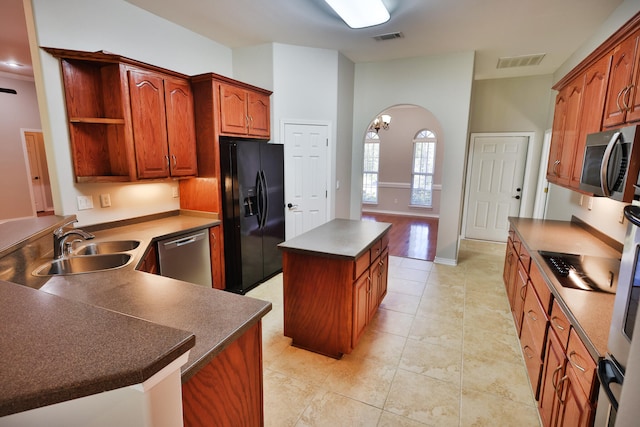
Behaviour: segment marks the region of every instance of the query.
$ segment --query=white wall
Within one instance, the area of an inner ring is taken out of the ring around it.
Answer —
[[[23,77],[2,73],[0,77],[0,87],[16,90],[17,94],[0,93],[0,185],[3,203],[0,203],[0,220],[13,218],[33,216],[35,212],[32,203],[29,184],[30,180],[26,163],[25,150],[21,134],[21,129],[37,130],[41,128],[40,119],[34,82]]]
[[[339,218],[350,218],[351,190],[352,138],[353,128],[354,87],[355,81],[355,64],[343,55],[339,53],[338,62],[338,85],[337,92],[338,96],[337,115],[336,138],[336,158],[335,162],[336,174],[335,205],[335,216]],[[353,196],[360,197],[360,193],[358,193]]]
[[[52,191],[57,214],[77,214],[80,225],[111,221],[179,209],[179,199],[171,197],[178,182],[170,181],[140,184],[78,184],[74,182],[59,61],[36,47],[41,46],[90,51],[104,50],[189,75],[211,72],[232,76],[232,53],[230,49],[121,0],[24,0],[26,9],[39,104],[52,184]],[[95,209],[77,211],[77,195],[92,195]],[[99,208],[99,194],[111,194],[112,207]]]
[[[436,261],[446,263],[457,263],[458,242],[461,220],[464,182],[464,165],[466,161],[471,92],[473,79],[474,52],[459,53],[372,63],[356,63],[352,167],[352,193],[351,218],[360,218],[361,204],[359,194],[362,184],[363,137],[372,117],[390,106],[402,104],[414,104],[429,110],[442,125],[442,146],[444,151],[441,206],[441,217],[439,222]]]
[[[578,193],[555,185],[551,185],[549,194],[547,215],[548,219],[569,220],[573,215],[618,241],[623,242],[626,229],[626,222],[622,224],[618,222],[619,213],[625,204],[608,199],[594,198],[591,210],[588,206],[587,197],[583,198],[583,205],[580,204],[581,197]],[[554,75],[554,82],[558,81],[564,76],[640,10],[639,0],[625,0],[611,15],[600,28],[595,29],[593,36],[564,63]],[[551,109],[547,124],[550,129],[553,117],[553,109]]]

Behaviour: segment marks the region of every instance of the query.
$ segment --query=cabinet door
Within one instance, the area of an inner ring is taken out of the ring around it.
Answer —
[[[566,93],[562,90],[556,97],[554,113],[554,118],[552,128],[552,136],[550,146],[550,150],[548,162],[547,178],[550,182],[557,183],[558,170],[562,153],[562,149],[566,114],[567,106]]]
[[[253,136],[266,137],[270,137],[270,97],[260,93],[248,92],[247,97],[247,114],[249,122],[249,134]]]
[[[378,293],[379,297],[378,304],[379,306],[387,292],[388,280],[388,267],[389,255],[388,250],[385,250],[381,256],[379,262],[379,287]]]
[[[634,75],[632,83],[627,95],[627,99],[626,103],[628,108],[626,118],[626,122],[636,121],[640,120],[640,90],[637,88],[640,83],[640,31],[635,35],[636,41],[636,52],[634,60]]]
[[[524,303],[526,296],[528,280],[528,275],[521,263],[518,263],[515,279],[514,300],[512,307],[512,312],[514,319],[517,332],[520,335],[522,324]]]
[[[380,258],[376,258],[373,262],[371,266],[369,271],[371,283],[370,291],[369,295],[368,320],[372,319],[375,314],[377,310],[380,299],[380,293],[379,295],[380,285],[380,266],[379,262]]]
[[[138,178],[163,178],[169,175],[168,163],[169,159],[168,152],[163,77],[153,73],[135,70],[128,70],[131,114]]]
[[[545,359],[540,386],[539,399],[539,409],[541,418],[544,426],[551,426],[557,417],[560,403],[558,397],[558,384],[563,377],[566,360],[564,350],[551,327],[548,332]]]
[[[562,387],[562,400],[557,422],[557,427],[588,427],[592,425],[593,409],[588,399],[577,384],[573,369],[567,368],[566,374],[560,381],[559,387]]]
[[[193,96],[189,82],[185,80],[167,78],[165,84],[166,122],[170,161],[170,175],[176,177],[189,176],[196,176],[197,169],[196,141]]]
[[[637,35],[626,39],[618,46],[615,49],[612,55],[612,60],[603,121],[603,127],[608,127],[617,126],[625,123],[626,118],[625,99],[628,95],[629,86],[631,82],[634,63],[637,40]]]
[[[565,186],[569,186],[571,176],[576,155],[576,148],[579,132],[579,122],[582,103],[582,97],[584,82],[584,77],[579,77],[566,87],[563,91],[566,91],[566,108],[562,143],[562,147],[559,158],[560,162],[556,170],[556,183]]]
[[[358,342],[367,324],[369,311],[368,306],[371,282],[368,273],[366,272],[353,284],[353,326],[351,347],[354,348]]]
[[[212,283],[212,287],[218,289],[224,289],[225,285],[223,282],[223,274],[222,270],[223,266],[222,257],[223,257],[221,245],[220,226],[215,226],[210,228],[210,240],[209,238],[210,246],[211,263]]]
[[[221,133],[239,134],[247,134],[248,119],[247,116],[247,94],[245,90],[229,85],[220,83],[220,129]]]
[[[573,165],[570,186],[573,188],[578,188],[582,171],[586,138],[588,134],[598,132],[601,130],[608,79],[611,60],[610,56],[606,56],[593,65],[585,72],[584,87],[582,99],[582,110],[578,128],[579,132],[578,138],[575,144],[575,160]]]

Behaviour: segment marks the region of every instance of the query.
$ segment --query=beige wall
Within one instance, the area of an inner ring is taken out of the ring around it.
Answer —
[[[547,118],[553,107],[552,75],[517,78],[480,80],[474,82],[470,128],[471,133],[494,132],[534,132],[533,140],[529,143],[523,191],[523,200],[521,208],[521,216],[532,217],[541,156],[544,133],[547,128]]]
[[[30,130],[39,130],[41,125],[34,82],[21,77],[2,74],[0,78],[0,87],[15,89],[17,94],[0,93],[0,185],[3,203],[0,203],[0,220],[5,219],[31,216],[35,215],[30,194],[29,178],[21,129]]]
[[[444,149],[444,143],[437,144],[436,152],[436,162],[435,166],[433,204],[432,208],[424,208],[410,207],[410,193],[413,147],[413,139],[416,133],[423,129],[430,129],[442,142],[442,129],[437,119],[428,111],[423,108],[414,106],[396,106],[383,111],[392,117],[392,122],[388,130],[379,130],[380,146],[380,160],[378,182],[378,204],[363,204],[363,211],[419,216],[438,217],[440,212],[440,202],[442,179],[442,165]]]

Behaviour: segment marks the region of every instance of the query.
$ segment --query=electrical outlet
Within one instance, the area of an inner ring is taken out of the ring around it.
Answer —
[[[591,197],[588,197],[588,210],[592,210],[593,206],[593,199],[595,198]]]
[[[79,210],[85,210],[92,209],[94,208],[92,196],[88,195],[90,196],[77,196],[78,211]]]
[[[100,197],[100,203],[102,208],[110,207],[111,205],[111,203],[110,194],[106,193],[108,194],[101,194]]]
[[[625,217],[624,216],[624,209],[620,209],[619,213],[619,217],[618,219],[619,223],[623,224],[624,222]]]
[[[172,197],[174,198],[178,198],[179,196],[179,187],[175,186],[173,186],[172,189]]]

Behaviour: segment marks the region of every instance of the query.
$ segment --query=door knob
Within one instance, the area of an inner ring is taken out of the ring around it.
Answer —
[[[293,205],[292,203],[288,203],[287,206],[290,209],[295,209],[299,206],[297,205]]]
[[[518,200],[520,199],[520,196],[518,195],[514,196],[513,197]]]

